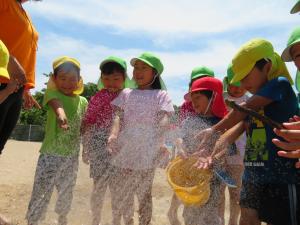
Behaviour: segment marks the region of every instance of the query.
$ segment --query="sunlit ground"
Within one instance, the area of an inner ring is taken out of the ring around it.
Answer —
[[[32,188],[35,169],[39,153],[40,143],[14,141],[10,140],[7,144],[3,154],[0,158],[0,213],[11,219],[16,224],[26,224],[25,216]],[[91,218],[89,202],[90,195],[92,188],[92,181],[89,177],[89,167],[80,161],[77,183],[75,188],[72,209],[68,216],[70,225],[87,225],[91,224]],[[153,210],[152,225],[168,225],[167,213],[170,203],[172,192],[166,180],[165,174],[164,170],[159,169],[156,174],[153,188],[154,212]],[[56,215],[54,211],[54,206],[56,198],[55,191],[48,209],[46,220],[40,224],[47,225],[52,225],[56,223]],[[102,221],[104,225],[111,225],[110,194],[108,190],[104,205]],[[135,217],[135,224],[137,224],[137,208],[136,206]],[[181,215],[182,207],[179,212],[179,217],[182,221]],[[226,208],[229,208],[227,203]]]

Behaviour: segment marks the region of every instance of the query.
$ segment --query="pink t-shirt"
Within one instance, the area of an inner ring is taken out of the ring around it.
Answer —
[[[110,128],[111,124],[112,124],[113,114],[113,109],[111,105],[111,102],[117,97],[119,93],[110,92],[105,89],[103,89],[98,92],[90,99],[86,113],[84,118],[83,123],[85,127],[95,126],[98,128]]]
[[[150,90],[128,89],[124,89],[119,95],[111,104],[117,106],[124,112],[123,125],[124,125],[118,137],[118,143],[120,147],[120,152],[113,157],[112,164],[118,167],[136,170],[155,168],[154,161],[159,149],[158,133],[157,126],[157,117],[158,113],[164,111],[168,113],[174,112],[172,101],[166,91],[162,90]]]

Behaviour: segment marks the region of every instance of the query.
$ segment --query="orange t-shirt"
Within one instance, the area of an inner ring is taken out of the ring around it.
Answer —
[[[38,34],[31,22],[29,16],[17,1],[18,0],[0,0],[0,38],[4,43],[7,47],[11,55],[15,57],[23,67],[26,73],[27,82],[24,88],[29,89],[35,87],[35,76],[36,54],[37,48]]]

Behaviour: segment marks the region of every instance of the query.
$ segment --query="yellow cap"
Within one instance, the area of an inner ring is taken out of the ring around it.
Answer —
[[[255,65],[255,63],[259,60],[263,59],[263,58],[272,60],[273,62],[274,55],[274,51],[273,47],[271,43],[263,39],[253,39],[243,45],[242,46],[234,57],[232,61],[232,68],[234,75],[233,80],[232,78],[231,83],[234,83],[240,81],[248,75]]]
[[[54,70],[58,67],[64,63],[68,63],[66,62],[72,63],[78,67],[80,70],[80,65],[79,61],[74,58],[72,58],[67,56],[63,56],[54,60],[53,65],[53,70]],[[80,95],[84,90],[84,86],[82,77],[80,75],[80,79],[78,83],[77,88],[73,93],[77,95]],[[53,75],[51,75],[48,82],[47,83],[47,89],[54,90],[56,89],[56,87],[55,83],[53,79]]]
[[[168,181],[170,185],[173,189],[176,195],[185,205],[190,206],[200,206],[206,204],[209,199],[210,195],[210,181],[212,177],[212,172],[209,170],[200,170],[192,166],[197,162],[197,158],[193,157],[186,159],[182,159],[177,156],[170,164],[167,169],[167,175]]]
[[[58,66],[62,65],[62,64],[67,62],[75,64],[78,68],[80,68],[80,64],[79,61],[74,58],[72,58],[67,56],[64,56],[60,57],[54,60],[53,65],[53,70],[55,70]]]
[[[4,43],[0,40],[0,75],[1,77],[9,80],[10,78],[7,68],[9,60],[9,52],[7,48]]]

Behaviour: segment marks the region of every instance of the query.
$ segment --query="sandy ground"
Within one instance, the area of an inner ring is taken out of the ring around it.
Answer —
[[[25,142],[14,141],[10,140],[5,147],[4,152],[0,157],[0,213],[11,219],[14,224],[26,225],[26,221],[24,219],[32,189],[34,174],[39,153],[38,153],[41,143]],[[89,177],[89,170],[88,166],[80,162],[78,177],[73,200],[72,209],[68,216],[70,225],[87,225],[91,224],[91,215],[89,209],[89,199],[92,188],[92,181]],[[154,205],[152,223],[154,225],[168,225],[169,223],[166,215],[170,204],[172,192],[167,182],[164,170],[158,170],[156,174],[153,189],[153,199]],[[56,198],[56,193],[54,193],[49,206],[46,219],[41,225],[52,225],[56,224],[56,215],[54,211],[54,205]],[[102,219],[103,225],[110,225],[111,217],[110,194],[108,190],[106,197],[104,206]],[[179,218],[181,219],[182,206],[179,212]],[[137,216],[135,216],[136,223],[137,225]]]

